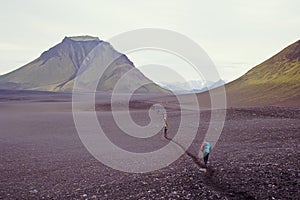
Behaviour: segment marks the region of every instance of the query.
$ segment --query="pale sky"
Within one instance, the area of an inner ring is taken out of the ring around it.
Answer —
[[[237,78],[256,65],[260,63],[290,44],[300,39],[300,0],[255,0],[251,1],[231,0],[218,0],[212,1],[190,0],[151,0],[147,1],[137,0],[102,0],[88,1],[71,0],[67,1],[59,0],[44,1],[38,0],[2,0],[0,8],[0,24],[1,28],[0,47],[0,75],[20,67],[40,56],[42,52],[62,41],[65,36],[86,35],[98,36],[101,40],[106,40],[123,32],[141,28],[160,28],[172,30],[185,35],[199,44],[207,53],[218,68],[221,78],[228,81]],[[146,56],[129,56],[136,66],[144,64],[143,59],[147,60]],[[186,73],[187,79],[193,79],[193,73]]]

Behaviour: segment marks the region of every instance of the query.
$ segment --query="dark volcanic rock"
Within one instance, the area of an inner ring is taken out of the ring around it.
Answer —
[[[33,103],[23,101],[1,102],[0,124],[1,128],[0,141],[0,199],[196,199],[297,199],[299,195],[300,178],[299,173],[300,147],[300,125],[299,110],[273,107],[263,108],[229,109],[226,122],[221,136],[210,156],[208,169],[206,173],[201,170],[191,157],[197,154],[196,150],[191,151],[166,168],[144,174],[131,174],[117,171],[103,165],[90,155],[81,142],[76,132],[71,112],[61,107],[66,103],[56,102],[39,102],[35,99]],[[210,115],[209,111],[203,111],[200,123],[199,134],[190,150],[199,148],[199,138],[210,122]],[[168,116],[171,136],[180,120],[179,111],[172,110]],[[134,119],[144,124],[149,118],[143,113],[140,104],[132,113]],[[110,112],[99,112],[100,119],[111,122]],[[107,127],[112,131],[119,130],[110,122]],[[162,136],[157,138],[154,143],[166,142]],[[43,112],[50,109],[52,112]],[[42,95],[36,92],[37,96]],[[120,138],[115,138],[116,142]]]

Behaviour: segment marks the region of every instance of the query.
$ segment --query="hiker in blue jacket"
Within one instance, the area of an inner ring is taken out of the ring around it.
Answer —
[[[204,141],[200,148],[201,152],[202,150],[203,155],[204,163],[207,168],[207,166],[208,158],[211,150],[211,146],[209,142],[205,141]]]

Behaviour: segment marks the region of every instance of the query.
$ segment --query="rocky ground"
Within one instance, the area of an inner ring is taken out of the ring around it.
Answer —
[[[266,108],[231,109],[227,111],[227,118],[223,132],[218,144],[213,153],[211,166],[215,170],[212,179],[214,183],[218,183],[229,193],[229,197],[233,197],[237,193],[247,198],[258,199],[298,199],[300,196],[300,178],[299,174],[300,170],[300,126],[299,122],[300,116],[300,109],[268,107]]]
[[[211,153],[207,173],[200,169],[201,160],[196,161],[200,137],[199,134],[187,153],[182,156],[178,160],[167,167],[153,172],[138,174],[121,172],[110,168],[100,163],[85,149],[80,140],[75,129],[70,107],[67,103],[51,102],[24,102],[17,100],[15,101],[4,101],[0,103],[0,153],[0,199],[300,199],[300,178],[299,174],[300,162],[300,110],[295,108],[279,108],[275,107],[257,108],[231,108],[227,110],[227,117],[221,137]],[[180,117],[178,111],[173,110],[168,114],[169,130],[170,137],[176,131]],[[206,130],[209,123],[210,111],[202,111],[199,130]],[[149,119],[146,113],[141,112],[139,106],[139,110],[133,112],[133,118],[142,124]],[[111,119],[109,109],[97,112],[101,123],[110,123]],[[158,147],[169,142],[161,134],[153,139]],[[114,132],[118,131],[114,124],[107,124],[107,130]],[[137,145],[140,151],[145,151],[146,145]],[[112,140],[118,141],[119,136],[112,134]],[[133,148],[124,144],[125,140],[119,142],[126,148]]]

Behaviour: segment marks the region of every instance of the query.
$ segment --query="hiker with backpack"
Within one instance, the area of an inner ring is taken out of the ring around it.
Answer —
[[[164,124],[164,137],[167,137],[168,126],[167,121],[167,114],[165,113],[163,114]]]
[[[209,142],[205,141],[204,141],[201,146],[200,148],[200,152],[201,150],[203,154],[203,158],[205,166],[206,168],[207,166],[207,164],[209,156],[211,150],[211,146]]]

